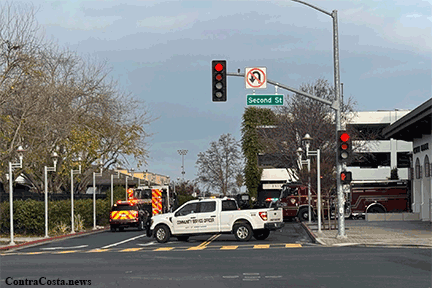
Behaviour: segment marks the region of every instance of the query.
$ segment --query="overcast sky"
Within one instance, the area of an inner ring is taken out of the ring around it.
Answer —
[[[239,77],[228,77],[228,101],[224,103],[213,103],[211,97],[211,60],[226,59],[229,72],[244,71],[244,67],[267,67],[267,78],[297,89],[303,83],[310,83],[321,77],[333,84],[333,57],[332,18],[307,6],[290,1],[136,1],[58,1],[26,0],[12,2],[30,2],[40,9],[36,18],[44,28],[47,37],[83,55],[91,55],[107,62],[112,69],[111,75],[119,81],[122,88],[145,102],[152,115],[160,118],[148,127],[153,136],[149,141],[150,157],[148,165],[139,169],[170,176],[172,180],[181,177],[181,158],[177,149],[189,150],[185,158],[185,179],[195,179],[197,154],[208,149],[210,141],[216,141],[222,133],[231,133],[237,140],[241,139],[241,118],[246,106],[246,94],[253,92],[245,88],[244,79]],[[345,97],[352,96],[357,102],[357,111],[413,109],[431,97],[431,19],[431,1],[407,0],[340,0],[336,1],[308,0],[306,1],[329,12],[338,10],[340,59],[340,75]],[[256,94],[275,93],[275,87],[267,84],[267,89],[256,90]],[[279,88],[278,93],[287,93]],[[132,162],[129,168],[136,168]]]

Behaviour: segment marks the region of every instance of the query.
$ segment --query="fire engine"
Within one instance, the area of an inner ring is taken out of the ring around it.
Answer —
[[[136,227],[140,230],[146,229],[148,235],[152,216],[168,212],[178,207],[176,193],[170,193],[169,186],[140,186],[140,187],[128,189],[128,201],[119,201],[115,204],[113,206],[110,213],[110,225],[113,232],[118,228],[121,231],[128,227]]]
[[[350,199],[351,207],[351,211],[353,218],[364,217],[365,213],[376,213],[399,212],[405,212],[409,211],[409,198],[408,181],[392,180],[387,181],[381,181],[367,182],[355,181],[351,183]]]
[[[300,182],[284,183],[281,189],[271,189],[258,191],[258,201],[256,207],[261,207],[268,206],[273,201],[280,199],[280,204],[283,210],[283,215],[285,219],[297,217],[301,221],[307,221],[309,217],[308,187]],[[330,210],[331,217],[334,217],[335,201],[337,201],[334,191],[329,197],[322,193],[321,198],[323,209],[324,218],[328,218],[328,211]],[[317,213],[317,193],[311,188],[311,213],[312,211],[311,219],[316,219]],[[346,200],[344,212],[345,219],[351,216],[350,211],[349,201]],[[348,199],[349,195],[344,193],[346,199]]]

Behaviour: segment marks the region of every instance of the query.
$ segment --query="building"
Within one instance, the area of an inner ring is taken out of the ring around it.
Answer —
[[[432,193],[431,189],[432,185],[431,167],[432,153],[432,128],[431,124],[432,112],[432,98],[425,102],[393,123],[389,126],[383,129],[383,137],[395,141],[395,140],[411,141],[413,147],[410,151],[410,172],[407,178],[411,181],[412,197],[412,212],[420,214],[420,218],[424,221],[432,221]]]
[[[409,110],[396,110],[392,111],[367,111],[357,112],[348,116],[350,120],[346,125],[347,131],[355,131],[364,138],[374,140],[369,140],[357,141],[360,139],[353,139],[354,154],[354,158],[347,166],[347,170],[352,172],[353,181],[373,181],[388,180],[391,176],[391,170],[397,168],[398,177],[402,180],[408,180],[408,173],[410,165],[409,160],[409,154],[412,150],[412,142],[401,139],[391,139],[385,138],[382,134],[383,129],[389,126],[409,113]]]

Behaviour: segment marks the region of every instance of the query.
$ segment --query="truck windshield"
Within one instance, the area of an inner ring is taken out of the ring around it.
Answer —
[[[112,207],[112,211],[124,211],[137,210],[137,207],[136,206],[124,205],[117,205]]]

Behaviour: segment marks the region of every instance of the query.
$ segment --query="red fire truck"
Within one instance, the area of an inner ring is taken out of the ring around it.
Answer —
[[[309,207],[308,194],[308,187],[300,183],[287,183],[282,185],[282,189],[276,190],[278,189],[264,190],[258,191],[258,207],[269,205],[263,203],[269,203],[280,198],[280,202],[283,209],[283,216],[287,219],[297,217],[301,221],[306,221],[309,217],[309,212],[308,205]],[[334,204],[337,198],[334,192],[329,197],[323,193],[321,197],[324,218],[327,218],[329,209],[332,217],[334,217]],[[311,188],[311,209],[313,213],[310,219],[316,219],[317,213],[317,193]],[[350,217],[350,208],[349,201],[346,201],[345,206],[345,218]],[[349,195],[346,195],[346,199],[348,199]]]
[[[351,183],[350,201],[351,205],[351,211],[353,218],[364,217],[365,213],[372,213],[405,212],[409,211],[409,187],[407,181],[393,180],[389,180],[387,181],[369,181],[367,182],[355,181]]]

